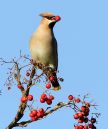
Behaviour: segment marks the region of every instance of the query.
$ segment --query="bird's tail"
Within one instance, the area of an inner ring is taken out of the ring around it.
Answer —
[[[52,89],[55,90],[60,90],[61,88],[61,86],[60,86],[58,81],[57,80],[55,81],[50,82],[52,83]]]

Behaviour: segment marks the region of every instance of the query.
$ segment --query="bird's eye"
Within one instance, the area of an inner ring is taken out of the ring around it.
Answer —
[[[55,16],[48,16],[46,18],[49,20],[53,20],[51,19]]]
[[[51,20],[51,17],[48,16],[47,19]]]

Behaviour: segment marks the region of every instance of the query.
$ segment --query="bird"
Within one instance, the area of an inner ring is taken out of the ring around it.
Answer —
[[[52,89],[56,91],[56,90],[60,90],[61,88],[61,87],[58,81],[57,76],[57,72],[54,71],[57,71],[58,67],[58,48],[57,41],[54,34],[53,29],[56,23],[61,20],[61,17],[58,15],[54,15],[53,13],[45,12],[38,15],[42,17],[42,19],[39,25],[36,30],[32,35],[31,37],[29,46],[32,59],[37,62],[43,64],[52,70],[49,71],[52,71],[48,75],[46,71],[46,75],[50,81],[52,85]]]

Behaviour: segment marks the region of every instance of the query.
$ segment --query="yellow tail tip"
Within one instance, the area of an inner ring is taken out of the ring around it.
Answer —
[[[61,89],[61,87],[59,86],[55,86],[57,87],[51,87],[53,88],[51,89],[56,91]]]

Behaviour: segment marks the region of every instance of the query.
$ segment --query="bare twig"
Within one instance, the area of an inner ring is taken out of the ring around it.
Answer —
[[[16,126],[17,122],[23,117],[24,113],[25,110],[27,106],[27,102],[25,103],[20,103],[18,110],[18,111],[15,118],[14,119],[8,126],[6,129],[11,129]],[[35,72],[35,68],[33,65],[32,69],[29,82],[28,85],[29,85],[29,89],[28,87],[25,91],[24,90],[22,96],[28,96],[30,88],[31,84],[32,86],[32,82],[31,82],[33,77],[34,77]],[[19,83],[19,80],[18,81]]]

